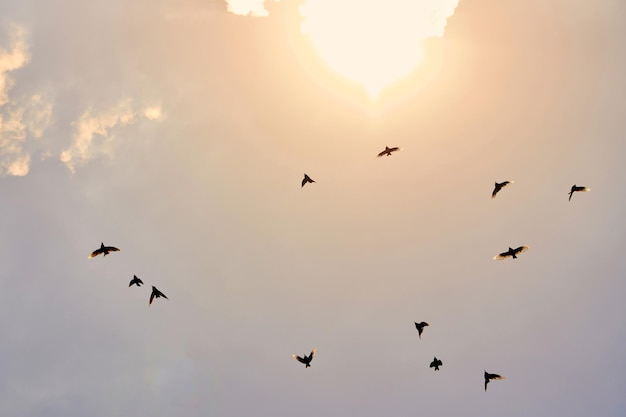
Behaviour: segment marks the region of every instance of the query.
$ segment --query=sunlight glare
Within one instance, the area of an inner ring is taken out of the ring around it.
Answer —
[[[344,76],[362,84],[372,98],[376,98],[385,85],[408,74],[420,63],[422,56],[421,42],[427,38],[443,36],[447,20],[454,12],[459,0],[388,0],[384,2],[367,0],[306,0],[300,9],[303,20],[300,31],[309,37],[321,56],[331,67]]]

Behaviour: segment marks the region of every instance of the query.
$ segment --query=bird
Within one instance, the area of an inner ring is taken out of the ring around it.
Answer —
[[[502,376],[497,374],[491,374],[485,371],[484,372],[484,377],[485,383],[484,381],[485,392],[487,389],[487,385],[492,379],[495,380],[501,380],[506,378]]]
[[[314,179],[313,181],[305,172],[301,185],[301,189],[307,183],[315,183]]]
[[[130,281],[129,286],[130,287],[133,285],[137,285],[139,288],[143,283],[144,282],[140,279],[135,275],[134,275],[132,280]]]
[[[389,156],[394,152],[398,151],[401,149],[398,147],[394,147],[390,148],[386,146],[385,149],[378,154],[377,157],[381,157],[385,155]]]
[[[421,323],[414,322],[415,324],[415,326],[418,331],[419,338],[421,339],[421,335],[424,329],[424,327],[429,326],[429,324],[425,322],[419,322]]]
[[[568,201],[571,201],[572,195],[575,192],[586,192],[592,190],[588,187],[582,186],[577,186],[575,183],[571,188],[570,192],[567,194],[569,194],[569,198]]]
[[[101,246],[97,249],[92,252],[88,257],[88,258],[92,258],[97,256],[101,254],[104,256],[108,255],[110,251],[111,252],[119,251],[120,249],[117,248],[112,246],[104,246],[103,242],[101,242]]]
[[[508,251],[501,253],[493,257],[494,260],[500,260],[505,259],[509,257],[512,257],[513,259],[517,259],[517,255],[529,249],[529,246],[520,246],[520,247],[513,249],[509,246]]]
[[[162,297],[166,299],[168,299],[168,297],[160,291],[154,286],[152,286],[152,292],[149,301],[149,305],[151,305],[154,298],[158,298]]]
[[[502,181],[504,182],[500,183],[495,182],[495,186],[493,191],[492,194],[492,199],[495,198],[497,193],[503,188],[514,182],[515,181]]]
[[[292,355],[293,358],[302,363],[305,364],[305,368],[306,368],[310,367],[310,363],[312,360],[316,352],[316,348],[313,348],[310,354],[310,355],[302,357],[295,354]]]
[[[443,364],[441,360],[434,357],[434,360],[430,363],[430,367],[433,368],[434,366],[434,370],[437,371],[439,370],[439,366],[442,366]]]

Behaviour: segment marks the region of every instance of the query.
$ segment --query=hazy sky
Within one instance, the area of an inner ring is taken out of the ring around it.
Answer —
[[[405,48],[407,54],[423,54],[419,66],[372,98],[359,82],[335,71],[301,29],[304,0],[231,3],[215,0],[106,0],[0,0],[0,330],[0,415],[23,417],[214,416],[619,416],[626,416],[626,304],[626,263],[620,249],[626,244],[626,151],[624,105],[626,62],[626,3],[622,0],[463,0],[440,16],[441,33]],[[346,34],[359,25],[381,35],[338,51],[348,57],[363,48],[382,69],[388,61],[374,51],[400,47],[388,36],[396,22],[426,21],[395,2],[367,2],[369,21],[357,22],[366,13],[357,6],[343,20]],[[520,245],[531,246],[517,260],[493,261],[495,254]],[[122,249],[108,257],[86,258],[102,242]],[[314,346],[318,353],[308,370],[290,356],[308,354]],[[484,370],[506,376],[483,390]],[[152,284],[170,297],[147,304]],[[404,148],[391,157],[375,158],[386,145]],[[494,181],[515,180],[491,200]],[[593,188],[591,192],[566,196],[573,183]],[[412,322],[429,321],[420,341]],[[434,355],[444,362],[439,373],[428,368]],[[127,288],[134,273],[146,286]],[[316,183],[299,187],[305,171]]]

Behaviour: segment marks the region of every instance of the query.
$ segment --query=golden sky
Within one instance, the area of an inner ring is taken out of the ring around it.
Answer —
[[[0,378],[0,414],[15,416],[283,416],[409,415],[616,416],[624,415],[624,281],[626,267],[618,250],[624,242],[624,154],[622,106],[626,63],[623,1],[431,1],[419,2],[233,1],[72,1],[0,1],[0,155],[2,316],[4,369]],[[494,261],[492,256],[518,245],[531,246],[517,260]],[[102,242],[122,249],[108,257],[86,258]],[[315,347],[318,352],[308,370],[290,356],[308,354]],[[506,375],[483,390],[483,371]],[[152,284],[168,296],[147,307]],[[491,200],[494,182],[516,181]],[[592,191],[567,197],[572,184],[591,187]],[[389,157],[375,157],[386,145],[403,148]],[[437,374],[427,367],[435,355],[444,362]],[[419,340],[413,321],[430,323]],[[127,287],[133,274],[144,280],[145,287]],[[305,172],[316,182],[300,187]]]

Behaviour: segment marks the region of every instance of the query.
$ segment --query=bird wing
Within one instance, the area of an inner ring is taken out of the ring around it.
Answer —
[[[119,251],[121,250],[115,247],[109,246],[106,247],[102,249],[104,249],[104,250],[112,252],[113,251]]]
[[[316,352],[316,351],[315,347],[314,350],[313,348],[310,354],[309,357],[310,358],[309,361],[312,360]]]
[[[93,251],[88,257],[88,258],[92,258],[96,256],[97,256],[102,253],[102,251],[99,247],[99,249]]]
[[[151,294],[149,301],[149,305],[151,305],[155,296],[155,293],[154,290]]]
[[[386,150],[385,150],[383,151],[379,153],[378,153],[377,157],[381,157],[383,156],[387,153],[389,152]]]
[[[394,152],[400,150],[400,148],[398,147],[393,147],[389,149],[390,154],[392,152]]]
[[[293,354],[292,357],[298,361],[302,363],[306,364],[306,363],[305,359],[295,354]]]
[[[523,252],[527,251],[529,248],[529,246],[524,246],[526,245],[522,246],[521,246],[515,249],[514,251],[516,255]]]
[[[504,252],[494,256],[493,260],[502,260],[507,258],[511,256],[513,256],[508,252]]]
[[[163,293],[159,290],[157,288],[156,292],[158,293],[158,297],[162,297],[166,299],[168,299],[168,297]]]
[[[494,380],[498,380],[505,379],[504,377],[498,374],[493,374],[485,372],[485,380],[488,381],[494,379]]]

